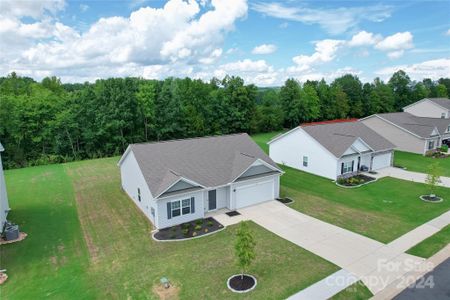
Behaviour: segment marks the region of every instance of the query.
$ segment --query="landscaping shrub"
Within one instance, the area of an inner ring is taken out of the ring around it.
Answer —
[[[449,148],[448,145],[444,144],[440,147],[441,152],[447,153]]]
[[[201,225],[197,225],[193,228],[197,231],[198,231],[202,229],[202,226]]]

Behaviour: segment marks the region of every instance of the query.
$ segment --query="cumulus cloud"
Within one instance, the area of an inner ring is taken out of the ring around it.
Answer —
[[[257,46],[252,50],[252,54],[261,54],[259,55],[265,54],[269,54],[274,53],[277,49],[276,45],[272,44],[264,44]]]
[[[265,86],[272,85],[278,83],[279,77],[279,73],[275,71],[273,66],[269,65],[265,60],[255,60],[245,59],[220,65],[213,73],[213,76],[220,78],[224,77],[226,75],[234,75],[242,77],[246,82],[255,84],[261,86]],[[206,74],[203,76],[207,76],[210,74]]]
[[[364,31],[361,31],[356,34],[352,36],[351,40],[347,43],[350,47],[354,47],[367,46],[374,45],[380,37],[376,36],[372,33]]]
[[[326,39],[327,40],[322,40],[315,43],[315,52],[311,55],[299,55],[292,58],[293,62],[297,65],[292,68],[298,71],[302,71],[310,69],[312,66],[324,63],[331,61],[336,57],[336,53],[340,47],[342,47],[346,42],[342,40],[338,40]]]
[[[441,58],[443,59],[428,60],[420,63],[405,65],[399,65],[391,67],[384,68],[376,71],[375,73],[387,79],[395,72],[399,70],[403,70],[414,80],[420,80],[424,78],[430,78],[435,80],[444,77],[448,77],[450,73],[450,58]]]
[[[8,52],[0,58],[0,72],[5,73],[15,70],[27,70],[34,74],[41,74],[50,71],[59,76],[69,71],[72,77],[78,75],[81,80],[90,77],[92,73],[109,76],[118,76],[119,74],[141,76],[145,66],[179,64],[193,65],[214,63],[222,54],[221,46],[225,35],[234,29],[234,23],[247,15],[247,5],[245,0],[213,0],[203,7],[204,3],[195,1],[170,0],[162,8],[142,7],[131,13],[129,17],[113,17],[101,18],[90,26],[84,33],[59,22],[49,15],[63,8],[63,2],[55,0],[53,5],[43,5],[36,7],[33,1],[18,1],[22,3],[29,3],[30,7],[19,9],[11,4],[6,11],[14,11],[14,15],[23,16],[33,12],[33,17],[43,19],[33,24],[25,24],[19,19],[0,19],[4,26],[0,26],[0,46]],[[16,47],[6,47],[8,39],[16,41]],[[153,74],[155,70],[146,70]]]
[[[403,55],[404,50],[414,48],[413,41],[413,35],[409,32],[400,32],[384,38],[384,39],[378,42],[375,46],[375,48],[384,51],[388,52],[388,56],[391,58],[397,58]]]
[[[353,28],[357,27],[358,24],[363,21],[380,22],[390,17],[392,12],[392,7],[385,5],[372,5],[361,7],[321,8],[310,8],[304,5],[290,6],[275,2],[268,3],[262,2],[257,2],[252,4],[252,9],[265,15],[276,18],[291,21],[301,22],[305,24],[317,24],[330,34],[338,34],[343,33]]]

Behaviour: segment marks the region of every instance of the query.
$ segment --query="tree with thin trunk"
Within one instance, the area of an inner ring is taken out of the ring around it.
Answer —
[[[441,171],[438,163],[434,163],[429,166],[428,173],[426,179],[426,183],[428,186],[430,190],[430,195],[435,195],[436,189],[438,185],[441,181],[440,176],[441,178]]]
[[[244,274],[248,269],[252,262],[256,258],[255,249],[256,244],[254,240],[253,235],[249,227],[247,222],[242,222],[241,220],[238,230],[237,234],[237,238],[235,246],[235,252],[237,259],[237,263],[241,270],[241,279],[243,279]]]

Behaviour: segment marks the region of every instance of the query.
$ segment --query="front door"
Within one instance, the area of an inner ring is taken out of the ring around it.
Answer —
[[[214,210],[217,208],[216,194],[216,190],[212,190],[208,191],[208,207],[209,211]]]

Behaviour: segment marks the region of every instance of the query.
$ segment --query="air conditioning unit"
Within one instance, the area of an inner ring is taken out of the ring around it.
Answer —
[[[15,240],[19,238],[19,233],[20,233],[19,229],[19,225],[11,224],[7,224],[5,227],[4,234],[5,240],[8,241]]]

